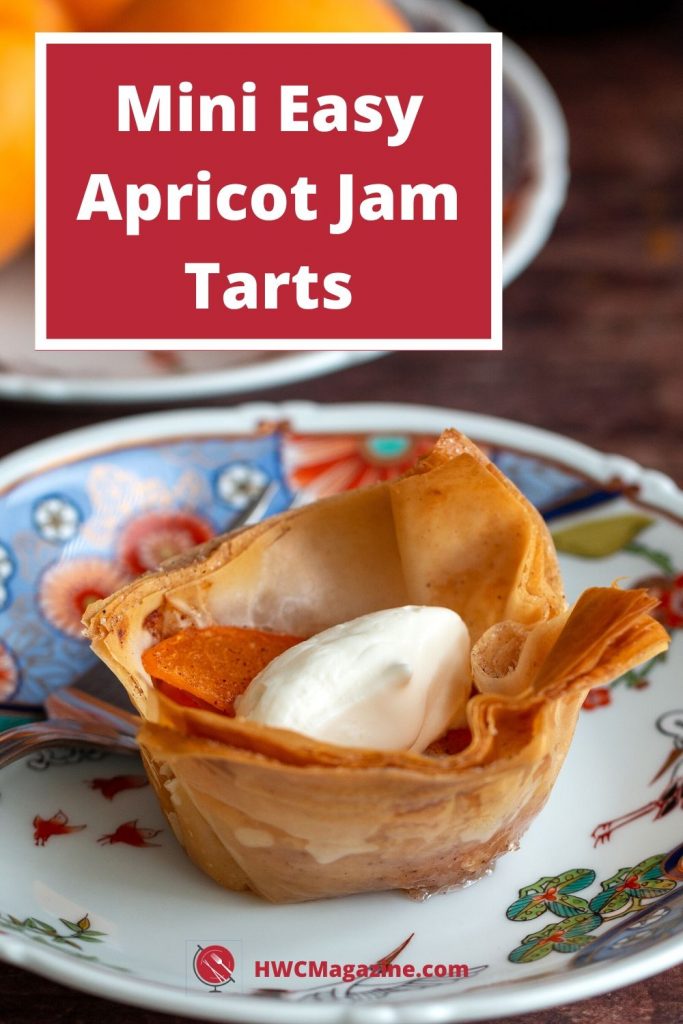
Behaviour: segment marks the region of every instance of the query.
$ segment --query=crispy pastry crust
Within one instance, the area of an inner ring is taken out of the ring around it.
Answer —
[[[401,480],[329,498],[204,545],[91,607],[84,622],[94,650],[118,676],[144,719],[139,738],[147,771],[176,834],[192,859],[219,883],[231,889],[249,889],[280,903],[396,887],[422,893],[458,885],[481,876],[501,854],[513,846],[546,801],[564,759],[586,693],[666,648],[669,634],[649,615],[655,603],[646,592],[593,587],[567,611],[554,546],[541,516],[479,449],[456,431],[446,431],[427,457]],[[472,635],[473,694],[465,711],[473,741],[457,756],[437,756],[343,748],[256,723],[179,706],[157,693],[140,660],[148,646],[188,625],[237,624],[305,636],[368,612],[411,603],[447,606],[461,613]]]

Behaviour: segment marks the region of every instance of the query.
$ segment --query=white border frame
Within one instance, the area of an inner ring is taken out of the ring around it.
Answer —
[[[498,351],[502,349],[502,273],[503,251],[502,206],[502,33],[484,31],[478,32],[378,33],[35,33],[36,136],[35,140],[36,162],[36,226],[35,249],[36,293],[35,351],[111,351],[198,350],[202,344],[209,350],[296,351],[407,351],[420,350],[443,351]],[[491,48],[491,339],[291,339],[229,339],[170,339],[48,339],[47,334],[46,283],[46,69],[47,46],[55,44],[132,44],[307,44],[462,45],[483,44]]]

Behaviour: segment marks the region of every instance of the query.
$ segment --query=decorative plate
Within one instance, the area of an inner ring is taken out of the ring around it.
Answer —
[[[380,356],[380,352],[212,352],[199,349],[189,352],[142,352],[54,353],[34,351],[34,294],[32,257],[26,256],[0,272],[0,398],[51,402],[158,402],[258,391],[333,372]],[[568,179],[567,130],[562,110],[548,82],[527,55],[508,40],[504,40],[506,171],[509,163],[521,165],[520,179],[506,208],[503,267],[503,284],[508,284],[524,270],[546,243],[565,198]],[[399,4],[419,29],[481,32],[488,27],[477,13],[453,0],[399,0]]]
[[[588,696],[571,750],[549,802],[515,851],[502,858],[494,872],[471,887],[419,903],[393,892],[292,906],[269,906],[255,897],[222,891],[188,862],[169,830],[136,760],[64,751],[38,754],[1,772],[0,839],[5,870],[0,881],[0,957],[96,995],[205,1019],[302,1024],[418,1024],[439,1019],[482,1020],[582,998],[636,981],[683,960],[683,851],[679,819],[683,808],[683,637],[683,496],[665,476],[548,433],[513,423],[440,409],[390,405],[317,406],[295,403],[150,415],[77,431],[27,449],[0,462],[0,673],[5,699],[33,707],[51,687],[73,680],[88,663],[89,653],[78,636],[78,619],[86,601],[166,556],[225,528],[268,482],[272,512],[289,504],[399,474],[444,426],[456,425],[478,441],[547,516],[560,552],[570,599],[587,586],[621,578],[625,586],[646,582],[661,595],[660,616],[674,637],[669,654]]]

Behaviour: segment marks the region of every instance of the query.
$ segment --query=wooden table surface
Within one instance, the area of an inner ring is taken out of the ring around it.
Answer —
[[[538,62],[556,89],[570,123],[572,176],[569,200],[550,243],[531,268],[505,292],[505,347],[503,353],[398,354],[325,378],[243,398],[287,399],[302,398],[325,402],[382,400],[430,403],[517,419],[566,434],[597,448],[620,452],[683,481],[683,442],[680,412],[683,391],[683,125],[683,5],[677,4],[659,23],[609,34],[568,37],[520,36],[519,41]],[[117,1022],[123,1012],[127,1024],[162,1024],[178,1018],[119,1006],[62,988],[11,966],[0,968],[0,1020],[19,1024],[43,1020],[73,1024]],[[683,966],[615,993],[577,1004],[516,1018],[522,1024],[607,1024],[626,1019],[632,1024],[670,1024],[683,1016],[683,971]],[[0,453],[74,427],[145,409],[67,407],[0,405]]]

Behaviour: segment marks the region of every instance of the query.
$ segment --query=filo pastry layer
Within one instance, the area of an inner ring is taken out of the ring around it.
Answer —
[[[173,830],[193,861],[224,887],[252,890],[272,902],[288,902],[392,888],[423,894],[470,882],[489,870],[497,857],[515,846],[548,797],[569,747],[581,705],[591,687],[604,684],[666,648],[669,634],[650,615],[655,603],[645,591],[593,587],[567,609],[552,538],[538,512],[471,441],[452,429],[444,433],[431,453],[403,478],[319,501],[203,545],[90,607],[84,621],[93,649],[120,679],[143,719],[139,739],[146,769]],[[472,692],[456,725],[471,730],[471,743],[450,757],[438,744],[424,754],[373,751],[318,742],[300,734],[177,704],[159,693],[141,663],[146,648],[188,626],[241,625],[305,637],[367,613],[408,604],[450,607],[463,617],[472,638]]]

